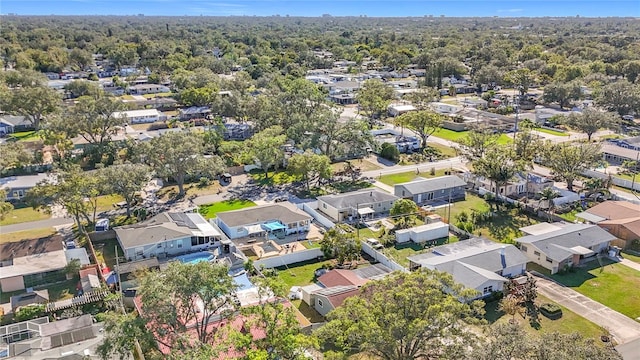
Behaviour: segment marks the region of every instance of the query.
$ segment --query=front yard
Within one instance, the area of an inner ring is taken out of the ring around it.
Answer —
[[[210,185],[202,185],[199,183],[192,183],[184,184],[185,195],[183,196],[186,198],[190,198],[205,195],[216,194],[221,191],[221,187],[218,181],[211,181]],[[166,201],[176,198],[179,190],[177,185],[168,185],[170,186],[165,186],[158,190],[157,194],[156,194],[159,200]]]
[[[537,335],[556,332],[563,333],[569,333],[578,332],[583,336],[589,338],[596,338],[603,334],[602,330],[599,326],[556,303],[562,310],[562,318],[552,320],[539,313],[538,322],[530,322],[529,318],[523,319],[522,315],[516,315],[516,319],[519,323],[520,327],[527,333],[533,335]],[[497,310],[499,301],[493,301],[485,305],[486,312],[485,317],[489,324],[500,323],[508,323],[511,316]],[[539,306],[544,303],[554,303],[551,300],[539,294],[535,302]]]
[[[0,233],[0,243],[5,243],[21,241],[21,240],[36,239],[50,236],[56,233],[55,229],[52,226],[47,228],[38,228],[21,231],[6,233]]]
[[[381,169],[381,167],[365,159],[355,159],[350,161],[351,165],[356,168],[359,168],[363,172]],[[345,169],[346,162],[331,163],[331,167],[334,172],[341,171]]]
[[[12,211],[8,213],[2,221],[0,221],[0,226],[2,226],[20,223],[36,221],[49,219],[51,215],[41,210],[35,210],[31,207],[20,207],[16,206]]]
[[[214,218],[218,212],[222,212],[241,209],[244,208],[256,206],[254,202],[247,200],[235,199],[237,200],[227,200],[206,205],[201,206],[199,209],[199,213],[207,219]]]
[[[606,306],[607,306],[633,319],[640,317],[640,290],[640,272],[630,268],[622,264],[616,263],[608,259],[602,259],[603,267],[601,268],[599,262],[595,260],[588,263],[584,267],[576,268],[563,274],[557,274],[551,275],[551,278]]]

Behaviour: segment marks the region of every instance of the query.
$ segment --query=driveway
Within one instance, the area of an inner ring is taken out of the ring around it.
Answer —
[[[607,328],[614,337],[618,344],[622,344],[636,339],[640,337],[640,324],[632,319],[597,302],[581,294],[574,290],[542,277],[536,277],[538,289],[539,293],[547,297],[583,317],[602,327]]]

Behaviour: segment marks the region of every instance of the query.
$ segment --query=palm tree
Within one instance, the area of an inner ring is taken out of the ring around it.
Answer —
[[[549,221],[551,221],[551,216],[553,212],[555,209],[555,205],[553,201],[553,199],[554,199],[560,196],[559,192],[550,187],[546,187],[541,191],[539,193],[540,198],[540,202],[546,202]]]
[[[611,180],[611,176],[610,175],[608,179],[596,178],[591,178],[587,179],[583,182],[583,186],[587,197],[597,193],[601,193],[607,196],[607,198],[610,194]]]

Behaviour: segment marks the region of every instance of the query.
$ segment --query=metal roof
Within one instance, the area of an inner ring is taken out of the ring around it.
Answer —
[[[369,204],[373,204],[385,201],[394,201],[399,199],[397,196],[381,191],[373,189],[362,190],[340,194],[335,194],[317,197],[317,199],[337,209],[356,208],[360,206],[365,207]]]
[[[218,219],[228,226],[233,227],[262,223],[264,222],[278,220],[282,223],[287,224],[297,221],[311,220],[311,216],[292,206],[284,205],[284,201],[283,203],[265,205],[230,211],[221,212],[216,215]]]
[[[425,193],[462,186],[466,186],[466,182],[465,182],[457,176],[453,175],[444,176],[426,179],[422,179],[395,185],[394,189],[403,189],[412,195]]]

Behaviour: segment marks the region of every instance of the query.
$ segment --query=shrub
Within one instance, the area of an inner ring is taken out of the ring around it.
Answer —
[[[199,180],[198,186],[201,187],[205,187],[209,185],[210,185],[211,182],[209,178],[205,177],[200,177]]]
[[[541,313],[545,316],[550,319],[558,319],[563,316],[562,315],[562,310],[558,305],[550,303],[543,303],[539,308]]]
[[[400,155],[399,151],[394,144],[384,143],[381,148],[380,155],[382,157],[388,160],[396,162],[398,161]]]
[[[99,313],[95,315],[95,320],[98,322],[103,322],[105,321],[107,316],[106,313],[102,312]]]
[[[14,318],[18,321],[24,321],[34,319],[40,317],[44,315],[45,305],[43,304],[34,304],[28,305],[21,307],[16,313]]]

